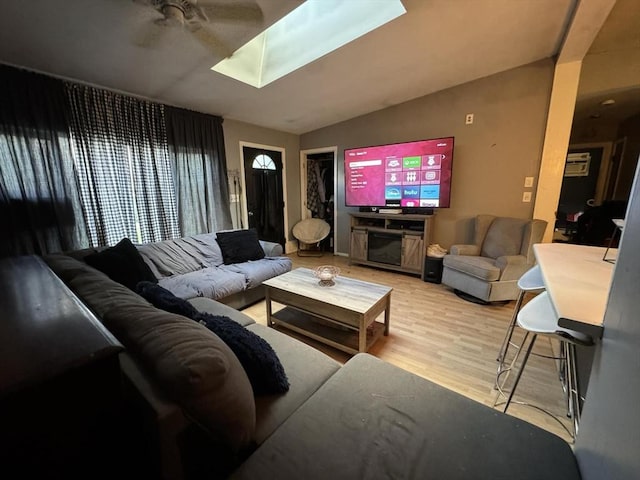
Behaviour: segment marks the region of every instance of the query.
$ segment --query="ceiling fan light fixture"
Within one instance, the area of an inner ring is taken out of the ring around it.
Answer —
[[[185,12],[179,4],[166,2],[168,3],[163,4],[161,11],[164,16],[167,23],[170,23],[183,25],[185,18]]]

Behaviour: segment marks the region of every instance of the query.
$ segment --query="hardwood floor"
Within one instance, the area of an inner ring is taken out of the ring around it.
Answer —
[[[323,257],[301,257],[290,255],[294,268],[301,267],[313,268],[318,265],[329,264],[340,267],[342,275],[392,287],[390,333],[371,347],[369,353],[402,368],[489,406],[493,404],[497,394],[493,387],[497,365],[496,357],[513,311],[514,301],[503,305],[478,305],[461,299],[447,286],[424,282],[415,276],[368,267],[349,265],[348,258],[325,253]],[[554,360],[531,355],[514,400],[530,403],[554,413],[568,429],[571,424],[565,416],[565,401]],[[508,413],[537,425],[570,441],[570,436],[554,419],[532,407],[512,403]],[[321,350],[341,362],[348,361],[350,355],[288,331],[281,330]],[[243,311],[260,323],[266,325],[266,306],[264,300]],[[549,356],[557,349],[557,344],[540,336],[534,351]],[[516,332],[513,337],[519,342],[523,332]]]

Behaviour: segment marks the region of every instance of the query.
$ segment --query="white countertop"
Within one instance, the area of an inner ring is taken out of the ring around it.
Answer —
[[[541,269],[544,282],[558,316],[558,324],[563,327],[589,334],[597,337],[601,337],[611,282],[615,265],[602,259],[607,248],[558,243],[542,243],[533,245],[535,256]],[[615,258],[618,249],[610,249],[607,258]]]

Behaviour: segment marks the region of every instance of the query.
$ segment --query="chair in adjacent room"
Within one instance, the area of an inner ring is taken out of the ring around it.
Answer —
[[[475,220],[474,244],[456,245],[451,246],[450,253],[444,257],[442,283],[453,288],[458,295],[467,300],[485,304],[490,302],[516,300],[520,291],[517,284],[519,278],[535,264],[532,245],[542,241],[547,222],[543,220],[500,217],[489,215],[478,215]]]
[[[331,228],[329,224],[324,220],[317,218],[309,218],[300,221],[292,228],[292,233],[298,242],[298,248],[297,252],[298,256],[322,256],[323,254],[320,243],[329,235]]]

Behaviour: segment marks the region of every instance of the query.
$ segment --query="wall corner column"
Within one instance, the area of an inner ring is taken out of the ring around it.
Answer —
[[[557,208],[561,190],[566,158],[572,125],[582,62],[582,60],[563,63],[557,63],[555,69],[545,133],[533,214],[534,218],[546,220],[548,225],[542,242],[552,242]]]

